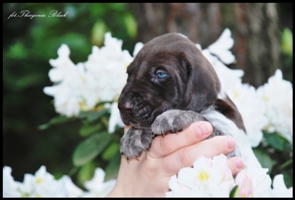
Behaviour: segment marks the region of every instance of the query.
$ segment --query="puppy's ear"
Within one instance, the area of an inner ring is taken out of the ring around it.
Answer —
[[[214,104],[217,99],[218,94],[220,90],[220,82],[216,73],[214,69],[209,62],[203,55],[201,51],[194,46],[189,48],[184,52],[180,52],[180,59],[182,59],[182,67],[186,68],[188,79],[186,86],[186,90],[180,103],[178,108],[183,109],[192,110],[198,112],[200,112],[206,109],[210,106]]]

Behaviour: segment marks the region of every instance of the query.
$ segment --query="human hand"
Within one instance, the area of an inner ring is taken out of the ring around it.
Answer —
[[[158,136],[153,139],[151,147],[149,151],[144,151],[138,159],[131,159],[127,160],[123,154],[121,158],[121,163],[115,187],[113,189],[106,197],[133,197],[156,196],[165,196],[165,193],[169,191],[168,182],[171,176],[178,173],[181,168],[192,166],[198,156],[212,157],[221,154],[227,154],[235,149],[235,142],[233,138],[229,136],[218,136],[205,140],[213,131],[211,124],[202,120],[201,122],[195,122],[183,131],[177,134],[168,134],[163,137]],[[232,157],[228,159],[228,165],[234,175],[241,171],[244,167],[242,159],[238,157]]]

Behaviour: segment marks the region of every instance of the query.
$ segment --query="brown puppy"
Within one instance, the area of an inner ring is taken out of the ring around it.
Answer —
[[[141,49],[127,69],[128,77],[127,83],[120,94],[118,106],[120,110],[121,117],[124,123],[133,127],[122,137],[120,150],[127,158],[138,157],[143,150],[149,150],[153,135],[158,134],[164,134],[168,132],[176,133],[180,131],[196,121],[203,120],[208,120],[213,125],[214,129],[213,133],[210,137],[218,135],[231,135],[238,134],[230,132],[246,132],[241,115],[234,104],[226,94],[222,91],[220,82],[214,69],[195,44],[185,37],[176,33],[170,33],[155,38],[149,42]],[[231,156],[239,154],[238,147],[235,152],[227,156]]]

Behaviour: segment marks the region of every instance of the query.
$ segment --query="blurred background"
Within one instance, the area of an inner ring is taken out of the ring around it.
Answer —
[[[230,28],[235,43],[232,51],[236,58],[238,63],[228,66],[233,69],[243,69],[245,73],[242,81],[257,87],[267,82],[268,77],[272,76],[277,68],[282,70],[284,79],[293,82],[292,36],[293,30],[293,3],[287,3],[164,3],[23,3],[3,3],[3,166],[12,166],[12,176],[19,181],[23,181],[23,174],[28,173],[34,174],[42,164],[47,167],[47,171],[58,178],[64,174],[71,174],[74,181],[76,173],[73,166],[72,157],[73,152],[84,136],[78,133],[82,121],[74,120],[43,130],[37,128],[59,114],[54,111],[53,98],[43,93],[43,87],[52,85],[47,74],[51,68],[48,60],[57,58],[57,50],[63,42],[67,44],[71,51],[70,59],[75,63],[86,61],[94,45],[101,47],[103,44],[105,32],[110,31],[113,37],[123,40],[123,49],[127,50],[132,54],[134,46],[137,42],[145,43],[155,37],[168,32],[179,32],[189,37],[194,43],[198,43],[205,48],[216,40],[225,28]],[[32,14],[48,14],[51,10],[56,10],[62,13],[67,13],[65,17],[11,17],[14,12],[18,14],[23,10],[27,10]],[[106,162],[102,159],[100,163]]]

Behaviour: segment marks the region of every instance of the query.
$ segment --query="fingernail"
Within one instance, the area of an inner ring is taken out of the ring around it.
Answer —
[[[234,142],[233,138],[229,137],[227,137],[225,141],[227,146],[230,150],[234,148],[235,146],[235,140]]]
[[[235,164],[238,169],[243,169],[244,168],[244,164],[242,160],[238,158],[235,160]]]
[[[197,131],[200,136],[204,136],[209,134],[211,130],[212,129],[210,124],[206,122],[202,123],[197,126]]]

